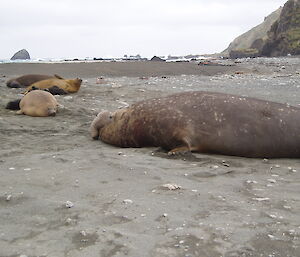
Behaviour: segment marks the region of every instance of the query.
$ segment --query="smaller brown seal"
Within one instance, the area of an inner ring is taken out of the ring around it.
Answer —
[[[179,93],[165,97],[151,99],[139,102],[113,113],[106,111],[101,112],[93,121],[90,128],[91,136],[95,139],[99,138],[106,143],[122,147],[134,147],[159,146],[169,151],[170,154],[191,151],[203,153],[213,153],[246,157],[269,158],[300,158],[300,108],[278,103],[234,95],[210,92],[195,91]]]
[[[54,78],[61,79],[63,78],[56,74],[53,76],[37,74],[28,74],[15,78],[11,79],[6,82],[7,87],[14,88],[18,88],[27,87],[36,82],[47,79]]]
[[[46,91],[40,90],[33,90],[26,94],[21,100],[19,104],[20,110],[16,113],[19,114],[23,114],[35,117],[40,117],[55,116],[57,111],[58,104],[54,96],[50,93]]]
[[[31,90],[32,87],[35,87],[40,89],[44,89],[48,88],[49,89],[55,87],[59,88],[66,92],[67,93],[74,93],[79,91],[82,81],[82,80],[78,78],[74,79],[63,79],[51,78],[53,79],[48,79],[39,81],[35,83],[34,83],[28,87],[26,89],[25,93]]]

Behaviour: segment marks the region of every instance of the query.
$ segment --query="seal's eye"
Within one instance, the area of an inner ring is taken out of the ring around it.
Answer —
[[[111,116],[110,114],[109,119],[112,119],[112,115]]]

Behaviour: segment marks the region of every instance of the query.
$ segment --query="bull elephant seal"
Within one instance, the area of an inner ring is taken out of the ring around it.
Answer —
[[[113,113],[106,111],[99,113],[92,123],[90,129],[91,134],[94,139],[99,138],[106,143],[122,147],[132,147],[159,146],[173,153],[184,151],[193,151],[203,153],[213,153],[246,157],[279,158],[289,157],[294,158],[300,157],[300,108],[290,106],[278,103],[233,95],[218,93],[197,91],[180,93],[165,97],[152,99],[139,102]]]
[[[11,79],[6,82],[7,87],[14,88],[18,88],[27,87],[36,82],[47,79],[53,78],[62,79],[61,77],[57,75],[51,76],[47,75],[35,74],[28,74],[15,78]]]
[[[19,104],[20,110],[16,113],[21,114],[23,114],[36,117],[40,117],[55,116],[57,111],[58,104],[54,96],[50,93],[46,91],[40,90],[33,90],[26,94],[21,100]]]
[[[66,93],[73,93],[78,92],[78,91],[80,88],[82,81],[82,80],[78,78],[74,79],[63,79],[51,78],[53,79],[48,79],[39,81],[33,84],[26,88],[26,92],[30,91],[32,87],[35,87],[40,89],[44,89],[48,88],[48,89],[56,87],[62,90]]]

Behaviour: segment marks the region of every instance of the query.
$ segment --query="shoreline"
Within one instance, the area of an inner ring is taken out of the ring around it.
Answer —
[[[137,77],[160,76],[189,75],[207,75],[209,76],[217,74],[232,73],[239,71],[248,71],[248,69],[238,65],[232,66],[201,66],[196,62],[155,62],[151,61],[137,62],[133,62],[108,62],[62,63],[4,63],[0,64],[0,74],[10,77],[19,76],[26,74],[49,74],[53,73],[71,77],[79,76],[84,78],[102,76],[107,76],[116,77],[120,76]]]

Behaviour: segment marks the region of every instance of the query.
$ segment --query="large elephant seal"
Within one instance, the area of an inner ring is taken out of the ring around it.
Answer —
[[[132,147],[159,146],[173,153],[184,151],[192,151],[204,153],[213,153],[246,157],[277,158],[291,157],[295,158],[300,157],[300,108],[290,106],[278,103],[227,94],[197,91],[174,94],[166,97],[152,99],[139,102],[113,113],[106,111],[99,113],[92,123],[90,129],[91,134],[94,139],[100,138],[103,142],[122,147]]]
[[[58,104],[54,96],[50,93],[46,91],[40,90],[33,90],[26,94],[21,100],[19,104],[20,110],[16,113],[21,114],[23,114],[36,117],[40,117],[55,116],[57,111]]]
[[[32,87],[35,87],[40,89],[44,89],[48,88],[49,89],[54,87],[59,88],[65,92],[66,93],[73,93],[78,92],[78,91],[80,88],[82,81],[82,80],[78,78],[74,79],[63,79],[51,78],[53,79],[48,79],[39,81],[33,84],[26,88],[26,92],[30,91]]]
[[[47,75],[35,74],[28,74],[15,78],[11,79],[6,82],[7,87],[14,88],[18,88],[27,87],[36,82],[47,79],[53,78],[62,79],[61,77],[57,75],[51,76]]]

